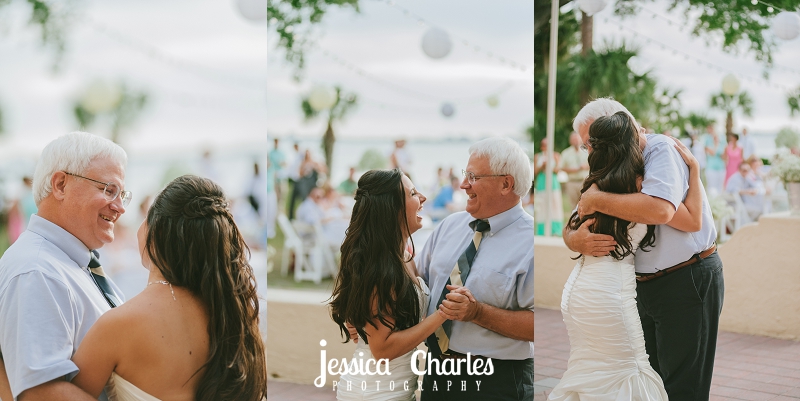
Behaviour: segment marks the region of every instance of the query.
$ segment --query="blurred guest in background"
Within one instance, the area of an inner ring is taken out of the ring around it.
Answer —
[[[391,168],[398,168],[402,171],[409,177],[413,160],[407,149],[405,148],[406,144],[406,139],[400,139],[395,141],[395,147],[390,156],[390,164]]]
[[[349,172],[348,178],[341,182],[337,188],[340,194],[349,196],[353,197],[357,188],[357,182],[355,179],[355,175],[356,171],[355,167],[350,167]]]
[[[568,197],[570,204],[570,209],[574,209],[579,201],[583,182],[589,172],[588,157],[588,152],[580,150],[581,140],[579,134],[575,132],[571,132],[569,139],[570,146],[561,152],[561,163],[559,169],[568,174],[568,180],[565,184],[564,189]]]
[[[560,184],[557,176],[560,159],[560,154],[556,152],[553,153],[554,163],[552,172],[551,197],[547,199],[546,182],[547,154],[548,146],[548,142],[546,138],[541,141],[541,152],[534,155],[535,193],[534,214],[536,225],[536,235],[545,235],[545,207],[549,207],[551,223],[550,235],[560,236],[563,228],[563,204]]]
[[[764,183],[752,170],[750,164],[744,161],[740,163],[737,172],[730,177],[726,186],[726,192],[739,195],[746,210],[751,219],[757,220],[764,210],[764,196],[766,192]]]
[[[722,194],[724,187],[726,169],[726,165],[722,155],[725,153],[725,142],[721,140],[715,130],[713,124],[706,127],[707,135],[704,142],[706,155],[706,167],[705,171],[706,179],[706,188],[710,196]]]
[[[725,186],[729,178],[736,172],[740,165],[744,160],[742,147],[738,143],[739,134],[733,133],[727,136],[728,143],[723,154],[723,160],[725,160],[726,165]]]
[[[756,154],[757,148],[754,139],[748,133],[748,129],[743,126],[741,136],[739,139],[739,143],[743,150],[743,157],[745,161],[750,161],[759,157]]]
[[[275,182],[273,188],[277,198],[279,201],[281,199],[282,183],[284,178],[284,168],[286,165],[286,157],[283,152],[279,148],[279,138],[274,138],[274,146],[267,156],[269,161],[268,168],[268,175],[270,169],[274,170],[272,175]]]

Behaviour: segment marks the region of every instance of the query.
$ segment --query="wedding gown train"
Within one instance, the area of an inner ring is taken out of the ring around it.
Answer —
[[[389,376],[381,375],[372,375],[350,374],[342,375],[337,385],[337,401],[416,401],[415,391],[418,387],[419,376],[411,370],[412,356],[416,348],[401,356],[389,361]],[[366,365],[366,361],[373,358],[370,348],[360,339],[356,344],[356,349],[350,363],[357,362]],[[415,286],[420,300],[420,315],[421,319],[425,317],[429,299],[429,290],[423,279],[418,277],[419,286]]]
[[[562,295],[561,309],[570,339],[570,353],[567,370],[549,396],[548,400],[567,401],[668,401],[667,395],[660,377],[650,365],[646,351],[641,323],[637,310],[634,256],[630,255],[620,262],[610,256],[600,257],[587,256],[575,266],[565,285]],[[637,246],[646,233],[647,225],[637,224],[628,229],[631,242]]]

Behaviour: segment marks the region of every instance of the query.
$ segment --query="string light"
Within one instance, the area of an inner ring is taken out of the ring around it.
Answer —
[[[413,90],[378,77],[368,72],[354,63],[350,62],[317,44],[313,47],[320,49],[322,55],[334,61],[339,65],[363,78],[368,79],[396,92],[421,100],[439,104],[443,102],[442,98],[430,94]],[[515,85],[516,81],[511,80],[501,85],[487,95],[479,97],[475,97],[448,99],[448,101],[456,102],[460,105],[484,102],[487,97],[495,96],[496,97],[509,90]],[[395,106],[379,101],[372,101],[376,104],[383,108],[388,106],[398,108],[404,106]],[[413,110],[419,111],[417,108]]]
[[[472,50],[476,53],[481,53],[490,59],[495,59],[502,64],[511,69],[521,72],[526,73],[534,68],[523,63],[502,57],[495,58],[494,52],[489,51],[475,43],[468,40],[465,38],[454,36],[455,39],[467,48]],[[407,18],[414,20],[416,24],[421,26],[434,27],[439,25],[433,24],[410,10],[398,5],[392,0],[385,0],[384,3],[388,6],[396,9],[402,13]]]
[[[676,22],[668,17],[644,7],[639,7],[644,11],[651,14],[653,19],[658,18],[665,20],[671,27],[673,24],[677,25],[681,25],[677,22]],[[772,68],[800,75],[800,70],[785,66],[777,64],[773,64]],[[756,5],[760,3],[766,5],[770,5],[762,1],[756,0],[751,0],[751,4]],[[680,27],[678,31],[684,32],[684,27]],[[742,21],[741,24],[743,25],[747,25],[746,21]],[[785,11],[785,10],[772,6],[771,6],[781,11]],[[733,28],[736,28],[735,24]]]
[[[642,38],[658,45],[663,50],[671,50],[674,54],[677,53],[683,55],[686,61],[694,60],[699,65],[722,72],[728,72],[743,78],[746,79],[750,79],[754,82],[767,87],[773,87],[787,91],[791,91],[793,89],[788,86],[770,83],[768,80],[761,78],[753,78],[737,72],[694,56],[642,34],[642,33],[623,24],[612,21],[607,18],[604,18],[604,22],[614,25],[626,30],[630,31],[640,38]]]
[[[131,38],[95,20],[88,16],[83,16],[82,20],[93,29],[128,48],[136,51],[155,61],[161,62],[170,66],[206,79],[256,90],[263,91],[266,86],[266,79],[262,81],[252,79],[212,69],[202,65],[187,61],[171,55],[150,44]]]

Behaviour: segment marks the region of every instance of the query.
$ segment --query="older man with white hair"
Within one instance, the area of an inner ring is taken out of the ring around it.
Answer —
[[[131,199],[131,193],[124,190],[126,154],[122,148],[108,140],[84,132],[74,132],[55,139],[45,147],[36,168],[33,183],[37,214],[32,216],[28,228],[0,259],[0,347],[7,376],[4,392],[0,395],[5,401],[9,390],[14,400],[26,401],[43,400],[95,400],[68,381],[78,373],[78,367],[70,360],[89,329],[103,313],[122,303],[121,290],[103,273],[96,250],[114,240],[114,225]]]
[[[470,156],[460,188],[468,195],[466,211],[450,215],[436,228],[418,257],[418,271],[431,289],[431,301],[427,311],[429,315],[440,309],[451,319],[426,341],[430,358],[436,358],[436,366],[461,366],[458,372],[441,373],[435,368],[427,371],[422,387],[422,400],[532,400],[533,394],[534,306],[533,247],[534,229],[533,218],[522,209],[521,198],[530,190],[532,175],[529,158],[517,143],[507,138],[489,138],[473,144],[469,150]],[[475,369],[475,365],[485,366],[492,360],[493,373],[488,376],[483,368]]]
[[[702,226],[697,232],[684,232],[668,226],[688,192],[689,169],[676,148],[673,140],[663,135],[645,134],[641,129],[639,141],[645,161],[645,169],[640,194],[619,194],[600,192],[595,185],[582,194],[577,210],[581,216],[598,212],[633,222],[656,225],[654,246],[644,251],[640,250],[635,253],[635,266],[637,285],[637,304],[650,364],[661,375],[670,400],[708,400],[713,369],[719,320],[724,294],[722,263],[716,251],[716,231],[705,191],[702,191]],[[576,231],[565,229],[564,240],[569,248],[584,255],[605,256],[616,247],[612,236],[592,233],[590,228],[593,220],[589,219]],[[597,118],[623,111],[633,117],[623,105],[611,99],[603,98],[592,101],[583,107],[575,118],[573,126],[590,152],[589,139],[589,127]]]

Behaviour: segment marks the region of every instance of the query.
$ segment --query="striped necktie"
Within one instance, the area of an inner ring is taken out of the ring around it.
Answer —
[[[109,282],[99,261],[97,251],[91,251],[91,258],[88,266],[93,280],[110,306],[112,308],[113,308],[122,304],[121,300],[115,293]]]
[[[474,220],[468,225],[475,231],[474,235],[467,248],[458,259],[450,274],[436,305],[437,309],[450,291],[446,287],[446,285],[452,285],[463,286],[466,281],[468,275],[482,238],[483,232],[491,230],[488,221],[482,220]],[[452,326],[452,320],[447,320],[432,334],[427,338],[426,343],[432,356],[437,358],[449,348],[449,338],[451,334]]]

